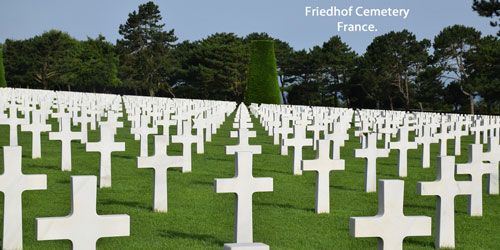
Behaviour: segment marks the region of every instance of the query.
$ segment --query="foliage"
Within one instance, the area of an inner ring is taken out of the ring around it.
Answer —
[[[160,23],[162,19],[158,6],[152,2],[139,5],[138,12],[134,11],[130,13],[125,24],[120,25],[119,30],[119,34],[123,36],[123,39],[117,41],[117,49],[120,59],[120,76],[126,86],[134,90],[135,93],[146,93],[153,96],[162,89],[166,89],[171,96],[175,96],[173,92],[170,79],[173,73],[175,62],[172,56],[172,50],[177,38],[174,34],[174,30],[164,31],[165,24]]]
[[[480,16],[487,17],[494,19],[495,18],[499,18],[499,20],[494,20],[490,21],[490,25],[494,27],[500,27],[500,1],[498,0],[474,0],[472,8],[473,8],[473,10],[477,12]],[[496,35],[500,36],[500,29]]]
[[[245,94],[245,103],[255,103],[280,104],[280,94],[279,90],[276,60],[274,50],[274,42],[269,40],[254,40],[251,44],[251,48],[248,77],[248,82]]]
[[[0,87],[7,87],[7,85],[5,77],[5,70],[3,62],[3,47],[0,43]]]
[[[478,90],[478,87],[467,72],[465,67],[467,67],[465,58],[467,53],[475,50],[481,36],[480,32],[471,27],[467,27],[462,25],[455,25],[444,28],[434,39],[434,56],[438,66],[442,68],[441,78],[446,82],[455,81],[460,89],[469,100],[470,113],[474,114],[474,100]]]

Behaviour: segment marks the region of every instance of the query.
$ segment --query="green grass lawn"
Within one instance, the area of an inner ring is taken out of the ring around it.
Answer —
[[[237,140],[229,137],[230,125],[234,119],[231,115],[210,142],[205,144],[205,154],[197,155],[193,149],[193,173],[182,173],[177,169],[168,170],[169,213],[156,213],[152,211],[153,169],[137,169],[136,157],[139,153],[139,141],[135,141],[130,133],[130,123],[126,122],[124,128],[118,130],[116,140],[126,142],[126,152],[113,153],[112,164],[112,188],[98,190],[96,211],[100,214],[129,214],[131,221],[131,233],[129,237],[103,238],[97,242],[98,249],[222,249],[223,244],[233,242],[235,194],[215,194],[213,184],[215,178],[226,178],[234,176],[234,155],[225,155],[225,145],[236,144]],[[262,155],[254,155],[253,168],[254,176],[274,178],[274,192],[254,194],[253,204],[254,241],[267,243],[273,249],[376,249],[377,238],[354,238],[349,235],[349,218],[353,216],[374,216],[378,209],[377,193],[364,193],[364,159],[353,158],[353,149],[360,148],[359,139],[353,136],[342,149],[341,156],[346,161],[346,170],[331,173],[331,214],[315,215],[315,172],[304,172],[303,176],[292,176],[292,147],[288,156],[279,156],[279,146],[273,145],[272,139],[254,119],[258,136],[251,139],[251,144],[262,145]],[[31,134],[22,132],[18,138],[23,148],[23,173],[28,174],[46,174],[48,178],[48,190],[25,192],[23,196],[23,228],[25,249],[70,249],[71,241],[36,241],[36,217],[67,216],[70,212],[70,175],[99,175],[99,153],[86,153],[84,145],[77,142],[73,142],[73,171],[64,173],[60,169],[60,141],[49,141],[46,132],[42,137],[42,159],[31,160]],[[483,217],[473,218],[467,215],[467,199],[463,196],[456,198],[456,249],[498,249],[500,245],[500,197],[484,194]],[[421,149],[410,151],[408,176],[405,180],[405,214],[435,216],[436,198],[416,195],[416,182],[435,180],[436,158],[439,148],[436,143],[432,148],[431,169],[422,169],[420,161]],[[397,151],[392,150],[389,158],[379,158],[378,163],[378,179],[397,179]],[[404,242],[405,249],[433,249],[434,236],[426,237],[409,237]],[[0,146],[8,145],[8,127],[0,126]],[[457,162],[466,162],[466,149],[473,137],[463,138],[462,156],[457,158]],[[169,154],[181,154],[181,144],[172,144],[169,148]],[[303,159],[311,159],[315,156],[312,148],[306,148]],[[92,131],[89,135],[89,141],[98,141],[99,131]],[[152,135],[150,141],[150,153],[154,152]],[[0,151],[1,167],[3,173],[3,151]],[[3,197],[1,203],[0,218],[3,218]],[[448,142],[450,153],[453,147],[453,140]],[[483,181],[485,191],[487,182]]]

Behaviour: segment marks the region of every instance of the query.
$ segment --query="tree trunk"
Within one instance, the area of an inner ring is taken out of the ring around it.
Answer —
[[[474,97],[471,93],[469,96],[470,106],[470,113],[473,115],[475,111],[474,104]]]

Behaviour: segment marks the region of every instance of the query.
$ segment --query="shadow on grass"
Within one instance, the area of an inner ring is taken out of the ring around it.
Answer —
[[[407,239],[405,239],[404,242],[407,243],[414,245],[416,245],[428,248],[434,248],[434,243],[432,242],[426,242],[413,239],[409,238]]]
[[[167,230],[162,230],[159,232],[159,236],[167,238],[178,238],[194,240],[206,242],[208,242],[222,247],[223,246],[225,242],[211,235],[204,234],[200,234],[186,233],[177,231]]]
[[[100,204],[107,205],[118,205],[130,207],[145,210],[152,211],[152,207],[146,205],[142,203],[133,201],[127,201],[111,199],[100,200]]]
[[[214,182],[206,181],[193,181],[193,184],[197,185],[210,186],[214,186]]]
[[[280,208],[285,209],[299,210],[302,211],[314,213],[315,212],[314,208],[301,208],[294,206],[290,204],[282,204],[274,203],[258,202],[253,203],[258,206],[267,206]]]
[[[280,171],[271,169],[257,168],[253,167],[255,168],[253,168],[254,172],[260,171],[261,172],[270,172],[282,174],[291,174],[291,172],[287,171]]]
[[[113,155],[113,157],[128,159],[136,159],[137,157],[138,156],[128,155]]]
[[[347,191],[359,192],[364,190],[361,189],[358,189],[346,187],[344,186],[334,185],[330,185],[331,188]]]

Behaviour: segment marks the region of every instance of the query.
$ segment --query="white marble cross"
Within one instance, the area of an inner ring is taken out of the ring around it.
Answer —
[[[60,125],[60,132],[49,132],[49,140],[61,140],[61,167],[63,171],[71,171],[72,165],[72,155],[71,142],[74,140],[81,140],[82,136],[82,132],[75,132],[71,131],[71,127],[70,120],[69,116],[65,116],[61,118]]]
[[[499,134],[490,136],[489,140],[488,149],[485,153],[486,158],[489,162],[498,167],[500,163],[500,146],[499,141],[500,135]],[[489,194],[494,195],[498,195],[500,192],[499,181],[499,177],[498,173],[490,173],[489,178],[489,188],[488,190]]]
[[[439,142],[439,139],[434,137],[431,133],[432,127],[424,125],[422,125],[422,133],[419,137],[415,137],[415,142],[422,145],[422,158],[421,156],[422,162],[422,167],[425,168],[429,168],[430,166],[430,144]]]
[[[317,155],[315,159],[311,160],[302,160],[302,171],[317,171],[316,190],[316,213],[330,213],[330,172],[336,170],[345,170],[345,165],[344,160],[338,159],[330,159],[330,140],[317,140]]]
[[[182,144],[183,152],[183,157],[184,161],[183,163],[182,172],[191,172],[192,170],[192,149],[191,145],[197,142],[197,137],[194,135],[192,135],[192,130],[191,121],[190,119],[186,121],[183,121],[183,125],[182,134],[178,135],[172,136],[172,142],[175,143],[180,143]]]
[[[22,192],[29,190],[43,190],[47,188],[47,179],[46,175],[26,175],[22,173],[22,150],[20,146],[3,146],[4,166],[4,173],[0,177],[0,192],[2,192],[4,197],[4,208],[3,213],[4,217],[3,234],[3,249],[22,249],[23,236],[22,223]]]
[[[377,148],[377,134],[373,133],[369,133],[366,137],[367,141],[365,148],[359,149],[355,149],[354,156],[361,158],[366,158],[365,183],[365,192],[376,192],[376,184],[377,178],[376,174],[377,164],[376,162],[378,157],[388,157],[390,149],[381,149]]]
[[[98,239],[105,237],[130,236],[130,217],[127,215],[99,215],[96,213],[97,179],[95,176],[71,176],[72,192],[72,210],[70,215],[63,217],[57,217],[37,218],[37,240],[71,240],[74,250],[87,250],[96,249],[96,243]]]
[[[18,144],[18,127],[21,125],[26,124],[26,120],[18,118],[17,113],[17,106],[15,105],[11,105],[9,111],[9,118],[3,118],[0,120],[0,124],[5,124],[9,126],[9,136],[10,134],[9,141],[9,145],[12,146],[17,146]]]
[[[243,151],[247,151],[252,153],[253,154],[261,154],[261,146],[259,145],[250,145],[249,142],[249,138],[254,137],[256,137],[256,133],[255,131],[251,131],[245,128],[241,128],[236,131],[230,131],[230,137],[233,138],[239,137],[239,143],[236,145],[232,145],[226,146],[226,154],[230,154],[231,155],[236,153],[234,152]]]
[[[482,216],[483,207],[482,190],[483,185],[482,182],[483,175],[490,174],[498,176],[498,165],[490,163],[486,163],[486,158],[483,152],[483,144],[470,144],[468,150],[468,163],[458,164],[456,170],[457,174],[467,174],[471,175],[472,187],[472,192],[469,199],[469,215],[474,216]]]
[[[138,168],[154,168],[154,176],[153,207],[154,211],[161,212],[168,212],[168,199],[167,178],[168,168],[173,168],[177,167],[182,168],[183,164],[183,156],[171,156],[167,155],[167,146],[169,142],[169,139],[167,135],[155,135],[155,151],[153,156],[142,157],[138,157]]]
[[[150,117],[142,114],[140,123],[140,127],[136,130],[140,140],[140,155],[141,157],[146,156],[148,156],[148,136],[151,134],[156,134],[157,132],[157,127],[149,127],[150,119]]]
[[[404,125],[406,126],[401,126],[399,129],[399,141],[395,142],[390,142],[389,145],[390,149],[396,149],[399,151],[398,168],[398,175],[401,177],[406,177],[407,175],[407,170],[408,150],[413,149],[417,149],[418,147],[417,143],[415,142],[409,141],[409,126]]]
[[[454,201],[456,196],[461,195],[470,195],[473,187],[471,181],[455,181],[455,156],[440,156],[437,167],[437,177],[436,181],[430,182],[418,182],[417,187],[417,193],[420,195],[434,195],[440,197],[436,199],[436,225],[435,244],[436,248],[455,248],[455,208]]]
[[[312,146],[313,140],[309,138],[306,137],[306,133],[305,126],[306,125],[298,124],[294,126],[294,138],[292,139],[284,139],[284,145],[294,147],[293,164],[293,174],[296,175],[301,175],[302,173],[301,166],[302,154],[302,150],[304,146]]]
[[[378,215],[371,217],[350,217],[350,234],[355,237],[376,237],[380,238],[379,243],[379,249],[390,250],[401,250],[404,238],[411,236],[431,236],[431,218],[427,216],[405,216],[403,212],[404,192],[404,181],[400,180],[380,180],[379,184],[380,188],[378,195],[379,208]]]
[[[32,159],[36,159],[41,157],[41,133],[43,132],[47,132],[51,131],[52,127],[50,124],[47,124],[45,118],[43,118],[40,110],[34,110],[32,113],[32,120],[31,124],[25,124],[21,125],[21,130],[24,131],[28,131],[32,132]]]
[[[115,129],[114,125],[109,123],[103,122],[100,127],[100,136],[101,138],[99,142],[88,142],[86,145],[86,152],[100,152],[100,177],[99,184],[100,188],[111,187],[112,180],[111,178],[112,174],[111,167],[111,156],[112,152],[118,152],[125,151],[126,146],[124,142],[115,142],[114,138],[115,134]]]
[[[257,178],[252,176],[252,152],[240,151],[236,153],[236,169],[234,178],[216,179],[214,184],[216,193],[236,193],[237,197],[235,216],[235,240],[237,244],[226,244],[233,249],[238,249],[238,244],[249,244],[253,243],[253,230],[252,207],[252,197],[255,192],[269,192],[273,191],[273,178]],[[246,248],[250,250],[254,248]]]

